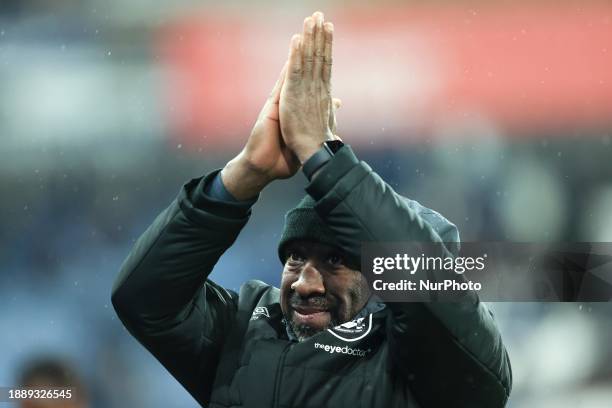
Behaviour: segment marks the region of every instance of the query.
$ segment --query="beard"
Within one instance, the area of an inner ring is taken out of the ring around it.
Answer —
[[[337,313],[337,308],[331,300],[322,296],[316,296],[305,299],[294,293],[289,300],[289,308],[288,315],[286,319],[287,324],[297,338],[299,342],[303,341],[322,331],[332,328],[340,324]],[[319,325],[300,322],[296,315],[296,308],[301,311],[301,308],[315,308],[325,310],[329,315],[329,322],[325,325]]]
[[[340,324],[338,320],[332,316],[332,317],[329,323],[326,327],[313,327],[306,324],[301,324],[294,322],[293,317],[295,312],[291,309],[290,316],[286,321],[291,330],[295,335],[298,341],[301,342],[306,340],[318,333],[334,327]]]

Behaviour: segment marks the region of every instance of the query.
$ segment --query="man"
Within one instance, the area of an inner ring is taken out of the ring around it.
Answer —
[[[292,38],[288,60],[242,152],[221,170],[187,183],[176,200],[154,222],[136,244],[123,266],[113,291],[113,304],[126,327],[186,388],[203,406],[215,407],[504,407],[511,388],[510,363],[490,313],[472,292],[461,303],[381,303],[370,297],[366,280],[359,270],[360,244],[365,241],[421,241],[438,244],[442,251],[456,251],[456,246],[441,243],[459,241],[456,228],[438,214],[398,195],[333,134],[334,113],[330,86],[333,26],[318,12],[304,21],[303,33]],[[280,290],[257,280],[245,283],[238,294],[224,289],[206,278],[223,252],[230,247],[249,218],[250,208],[264,187],[274,180],[293,176],[301,166],[310,181],[305,199],[286,216],[286,224],[278,249],[284,265]]]

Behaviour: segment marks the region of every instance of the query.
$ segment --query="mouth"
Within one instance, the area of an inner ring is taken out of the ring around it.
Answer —
[[[298,306],[294,306],[293,309],[293,322],[299,325],[304,325],[316,329],[324,329],[329,325],[331,318],[330,312],[326,309],[322,308]]]

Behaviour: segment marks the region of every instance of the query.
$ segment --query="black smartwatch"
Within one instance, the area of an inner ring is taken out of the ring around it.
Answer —
[[[312,155],[303,165],[302,170],[309,181],[311,180],[314,173],[318,170],[330,160],[335,154],[338,150],[344,146],[343,142],[339,140],[330,140],[324,142],[322,148]]]

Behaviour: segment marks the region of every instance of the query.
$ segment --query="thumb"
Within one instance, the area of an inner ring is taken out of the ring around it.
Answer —
[[[267,118],[278,122],[278,110],[276,106],[279,103],[281,90],[284,83],[288,64],[286,62],[282,69],[278,79],[268,97],[258,116],[258,121]]]
[[[277,104],[280,98],[280,93],[285,79],[288,63],[289,62],[285,62],[278,79],[273,88],[270,94],[269,100],[270,99],[273,103]]]
[[[333,103],[333,106],[335,110],[340,109],[342,105],[342,100],[338,98],[334,98],[332,99]]]
[[[337,98],[332,98],[332,103],[330,107],[329,117],[329,121],[328,125],[333,134],[334,132],[335,134],[337,128],[336,111],[337,110],[342,106],[342,102],[341,99]]]

